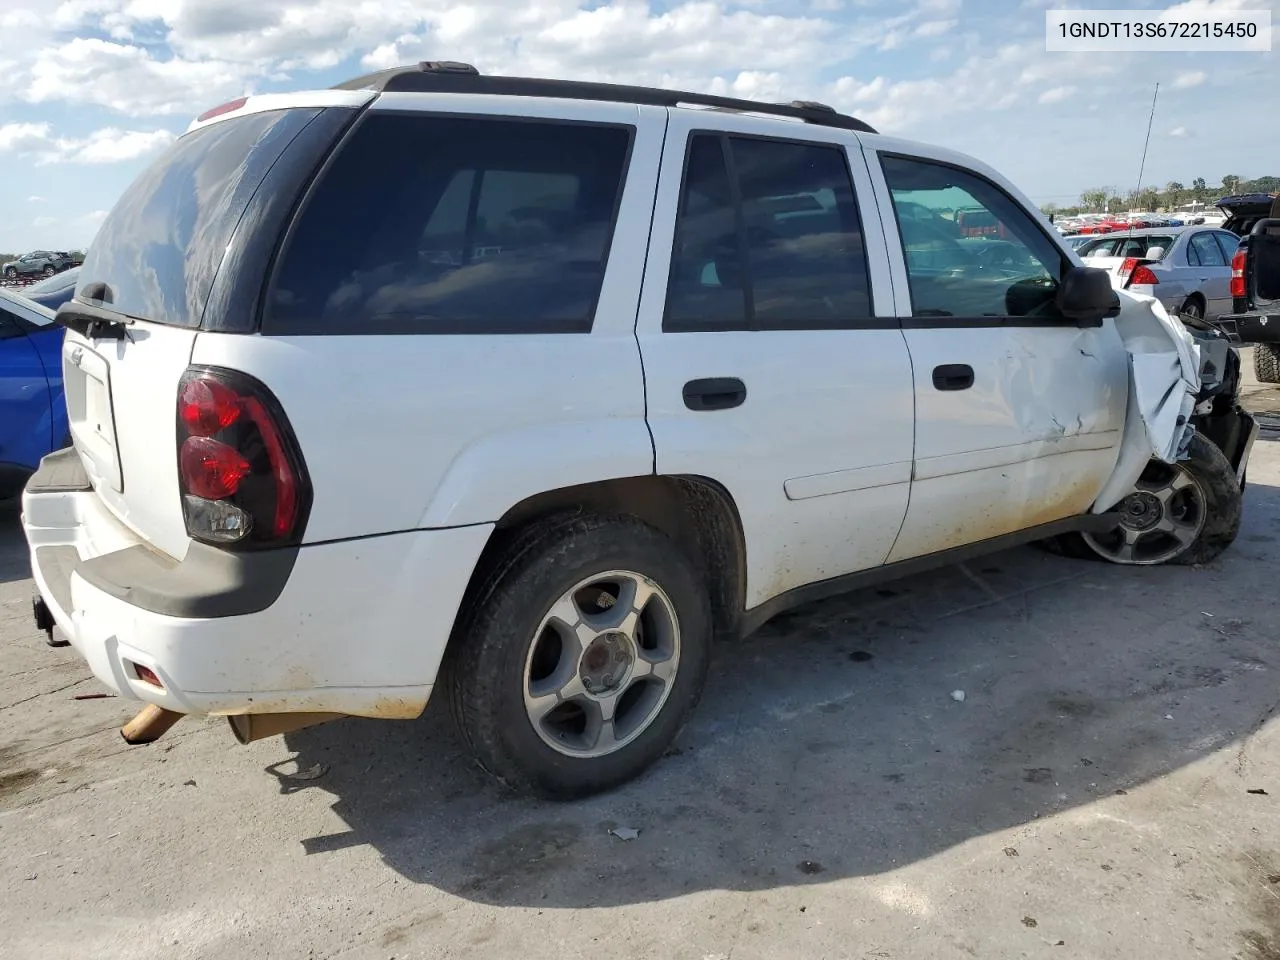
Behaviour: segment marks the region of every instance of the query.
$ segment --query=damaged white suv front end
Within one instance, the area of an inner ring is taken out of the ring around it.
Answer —
[[[1225,335],[1205,323],[1191,329],[1153,297],[1117,291],[1121,306],[1114,322],[1129,355],[1129,394],[1121,450],[1114,471],[1092,507],[1095,513],[1116,513],[1122,518],[1116,528],[1104,535],[1084,533],[1070,539],[1064,553],[1094,553],[1116,563],[1149,565],[1167,562],[1197,563],[1207,552],[1196,547],[1203,539],[1234,539],[1240,519],[1240,500],[1248,458],[1259,428],[1251,415],[1239,405],[1240,355]]]

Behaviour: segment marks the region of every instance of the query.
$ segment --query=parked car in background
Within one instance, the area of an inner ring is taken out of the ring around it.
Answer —
[[[49,277],[76,265],[69,253],[41,250],[37,250],[23,255],[16,259],[0,265],[0,272],[8,279],[41,275]]]
[[[23,289],[21,293],[23,297],[56,312],[59,307],[73,296],[80,271],[80,266],[73,266],[61,272],[45,278]]]
[[[1076,249],[1087,265],[1107,270],[1115,288],[1156,297],[1169,312],[1210,320],[1232,311],[1230,262],[1240,238],[1224,230],[1208,227],[1171,227],[1135,231],[1103,237]]]
[[[8,290],[0,289],[0,499],[16,496],[44,456],[70,442],[63,390],[62,361],[63,329],[53,322],[54,311]]]

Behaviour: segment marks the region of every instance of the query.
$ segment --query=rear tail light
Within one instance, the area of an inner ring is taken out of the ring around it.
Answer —
[[[1127,280],[1139,263],[1139,259],[1131,257],[1125,259],[1122,263],[1119,269],[1119,276],[1121,280]]]
[[[300,452],[282,409],[264,385],[245,374],[220,368],[190,368],[180,382],[178,397],[178,466],[187,534],[204,542],[245,548],[287,545],[298,541],[310,502],[310,486]]]
[[[1128,285],[1156,285],[1159,281],[1157,275],[1148,267],[1144,265],[1139,265],[1134,268],[1131,274]]]
[[[1230,295],[1234,298],[1246,298],[1245,270],[1247,253],[1247,249],[1238,249],[1233,256],[1231,262]]]

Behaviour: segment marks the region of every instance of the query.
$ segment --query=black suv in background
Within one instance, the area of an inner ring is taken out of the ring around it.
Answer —
[[[1255,376],[1262,383],[1280,383],[1280,197],[1267,194],[1252,194],[1225,198],[1217,204],[1228,217],[1223,227],[1243,237],[1231,261],[1231,294],[1233,301],[1233,313],[1220,319],[1224,328],[1242,342],[1253,344]]]

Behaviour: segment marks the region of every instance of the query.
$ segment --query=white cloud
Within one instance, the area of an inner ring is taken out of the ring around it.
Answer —
[[[1187,71],[1179,74],[1175,79],[1173,83],[1173,89],[1183,89],[1196,87],[1204,83],[1207,78],[1205,71]]]
[[[32,195],[27,198],[27,203],[37,203],[44,202],[44,198],[36,195]]]
[[[1194,134],[1184,126],[1179,126],[1172,129],[1169,133],[1170,138],[1185,139],[1190,137]]]
[[[95,131],[82,138],[55,137],[48,123],[11,123],[0,125],[0,153],[10,153],[33,158],[39,164],[62,163],[104,164],[136,159],[170,143],[175,137],[167,130],[135,131],[106,128]],[[31,197],[27,202],[38,202],[43,198]]]
[[[941,36],[951,31],[959,23],[955,18],[945,20],[931,20],[920,23],[914,30],[914,35],[918,37],[934,37]]]
[[[47,226],[57,222],[55,218],[47,216],[36,217],[32,222],[32,226],[39,228]]]
[[[1075,91],[1076,87],[1068,85],[1062,85],[1045,91],[1038,96],[1037,102],[1041,104],[1051,104],[1063,102],[1069,98]]]
[[[243,71],[224,62],[208,60],[197,62],[174,57],[161,61],[141,47],[90,38],[75,38],[64,44],[39,50],[30,69],[30,81],[23,94],[31,102],[63,101],[96,104],[124,113],[161,115],[191,112],[245,92],[246,78]]]
[[[744,70],[784,74],[789,88],[813,88],[819,72],[876,47],[886,50],[946,34],[956,26],[963,0],[919,0],[903,6],[857,0],[818,0],[804,11],[770,0],[677,0],[665,8],[650,0],[546,0],[522,9],[505,0],[477,0],[462,6],[450,0],[62,0],[49,18],[41,0],[3,0],[40,15],[48,43],[34,36],[27,62],[0,78],[0,95],[7,89],[29,101],[93,104],[134,116],[190,113],[254,89],[267,80],[305,87],[307,74],[354,58],[367,70],[433,57],[469,60],[486,73],[515,73],[660,84],[682,83],[704,88],[716,78],[734,77]],[[83,34],[67,41],[65,31]]]

